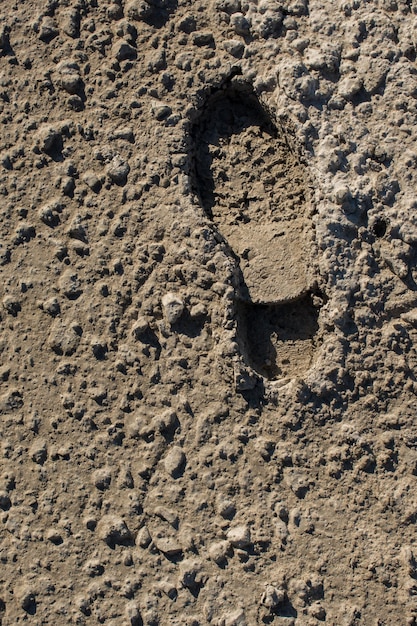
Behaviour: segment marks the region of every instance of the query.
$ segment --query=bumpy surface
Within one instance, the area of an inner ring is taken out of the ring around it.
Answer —
[[[0,349],[0,624],[147,626],[215,626],[412,625],[417,623],[417,554],[415,549],[417,452],[416,400],[417,334],[417,127],[416,8],[410,0],[305,1],[67,0],[2,0],[0,7],[0,270],[1,274]]]

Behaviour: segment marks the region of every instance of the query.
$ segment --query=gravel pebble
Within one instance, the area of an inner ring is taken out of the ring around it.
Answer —
[[[124,520],[116,515],[107,514],[103,516],[99,521],[97,525],[97,533],[99,537],[109,545],[109,547],[113,547],[116,545],[125,545],[131,542],[132,536]]]
[[[171,292],[169,292],[163,296],[162,300],[162,304],[165,316],[169,324],[174,324],[179,321],[184,311],[185,306],[181,298],[177,295]]]
[[[44,125],[40,130],[38,134],[38,139],[40,148],[43,152],[48,154],[54,150],[60,148],[62,141],[62,133],[58,129],[53,126],[49,125]]]
[[[249,527],[246,525],[240,525],[232,528],[227,532],[227,538],[233,547],[237,548],[244,549],[249,547],[251,543],[251,535]]]
[[[98,175],[94,172],[90,170],[88,170],[82,174],[82,179],[94,193],[98,193],[100,191],[102,184],[101,180]]]
[[[265,590],[262,596],[261,601],[264,606],[271,610],[275,610],[280,605],[284,603],[286,599],[286,592],[282,589],[281,589],[269,584],[265,586]]]
[[[154,543],[158,550],[167,556],[170,557],[176,556],[182,553],[182,547],[178,540],[172,537],[154,537]]]
[[[80,343],[82,332],[81,327],[76,322],[68,323],[63,320],[58,318],[54,323],[51,328],[48,340],[48,343],[52,350],[58,354],[62,354],[68,356],[72,355],[77,349]]]
[[[136,59],[137,55],[137,51],[131,44],[126,41],[121,40],[115,44],[113,51],[114,55],[118,61],[132,60]]]
[[[141,548],[145,549],[151,544],[152,538],[147,527],[148,526],[143,526],[139,531],[136,538],[136,545],[140,546]]]
[[[78,93],[84,89],[84,85],[80,73],[80,68],[77,62],[66,60],[60,62],[57,67],[59,74],[59,81],[62,88],[68,93],[72,95]]]
[[[155,117],[158,121],[161,121],[167,118],[172,113],[172,109],[169,105],[159,102],[155,101],[152,105],[151,109]]]
[[[210,545],[208,549],[208,554],[211,560],[212,560],[220,567],[224,567],[227,561],[227,557],[229,556],[230,549],[230,545],[228,541],[222,540],[224,541],[215,542]]]
[[[241,41],[233,39],[224,42],[223,45],[224,48],[228,53],[237,58],[241,58],[243,54],[245,47],[243,43]]]
[[[128,175],[130,171],[130,166],[124,159],[119,156],[114,156],[111,162],[107,167],[107,174],[111,181],[120,186],[124,186],[126,184]]]
[[[59,287],[62,292],[67,298],[71,300],[75,300],[79,298],[83,291],[81,287],[81,282],[79,278],[77,273],[70,269],[68,269],[63,273],[58,282]]]
[[[108,468],[100,468],[93,473],[93,483],[98,490],[103,491],[107,490],[110,486],[111,482],[111,470]]]
[[[30,458],[36,463],[40,465],[44,464],[47,458],[48,453],[48,449],[46,441],[40,440],[36,440],[31,446],[29,452]]]
[[[59,31],[54,20],[50,16],[45,16],[42,20],[39,29],[39,39],[45,43],[50,43],[54,38],[58,36]]]
[[[2,303],[3,307],[6,312],[15,317],[21,310],[21,303],[19,299],[14,296],[10,295],[3,296]]]
[[[183,450],[178,446],[173,446],[169,451],[166,456],[164,460],[164,465],[165,469],[172,477],[177,478],[181,476],[184,470],[186,462],[186,456]]]
[[[249,35],[251,26],[247,18],[240,12],[235,12],[237,13],[232,14],[230,19],[230,23],[233,28],[237,34],[244,36]]]

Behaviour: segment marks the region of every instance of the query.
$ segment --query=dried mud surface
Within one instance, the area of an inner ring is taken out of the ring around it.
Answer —
[[[417,473],[416,379],[417,355],[417,127],[416,6],[411,0],[281,1],[84,0],[2,1],[0,8],[0,440],[0,625],[218,626],[415,625],[417,621],[416,479]]]

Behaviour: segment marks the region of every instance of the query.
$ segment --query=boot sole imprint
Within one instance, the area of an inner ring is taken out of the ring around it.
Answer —
[[[194,189],[205,211],[229,246],[240,266],[240,283],[236,288],[238,332],[242,353],[249,365],[259,373],[268,378],[296,375],[310,367],[313,355],[313,340],[317,330],[317,311],[311,303],[310,247],[312,228],[304,168],[271,118],[262,106],[251,88],[245,84],[231,84],[211,95],[193,130],[195,150],[193,179]]]

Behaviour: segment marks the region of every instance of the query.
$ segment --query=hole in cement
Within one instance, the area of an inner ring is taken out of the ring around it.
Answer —
[[[378,219],[373,226],[373,231],[375,236],[379,238],[383,238],[386,233],[387,229],[387,222],[383,219]]]

